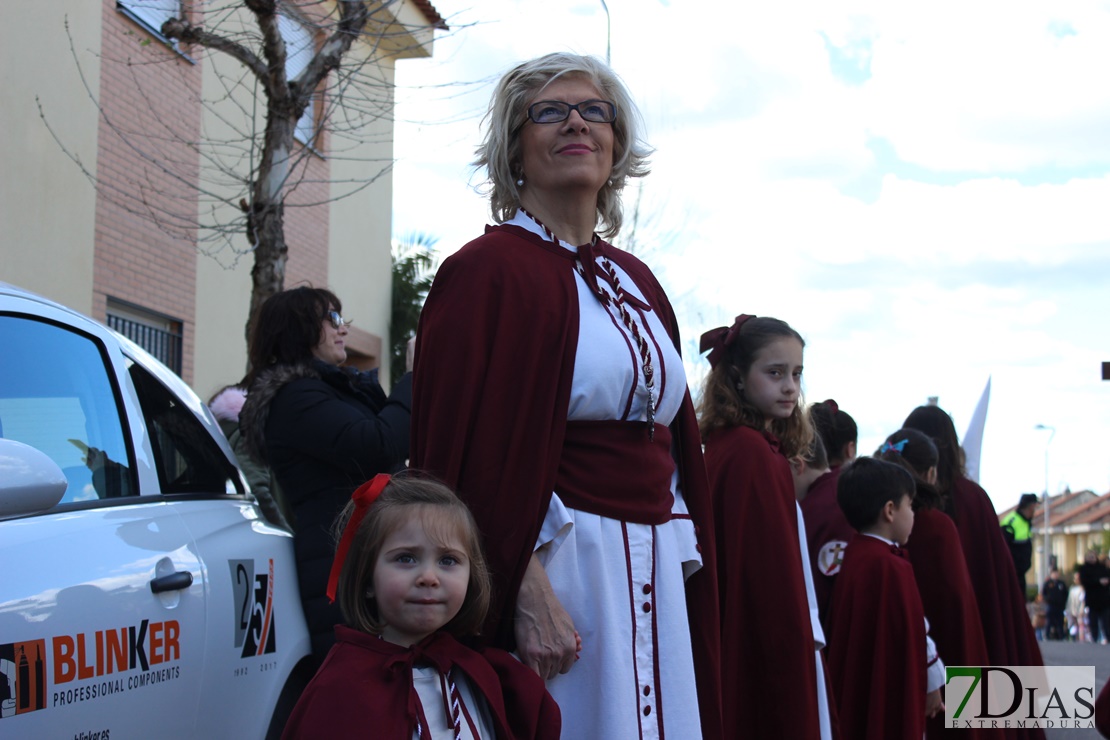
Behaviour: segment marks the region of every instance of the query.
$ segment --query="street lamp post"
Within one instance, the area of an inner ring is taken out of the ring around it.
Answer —
[[[605,0],[600,0],[607,17],[607,38],[606,61],[607,64],[611,64],[611,19],[609,10]]]
[[[1046,430],[1050,432],[1048,439],[1045,445],[1044,484],[1043,523],[1044,521],[1043,542],[1044,554],[1043,561],[1043,574],[1042,581],[1048,578],[1050,561],[1049,510],[1049,448],[1056,431],[1055,427],[1038,423],[1034,429],[1041,430]]]

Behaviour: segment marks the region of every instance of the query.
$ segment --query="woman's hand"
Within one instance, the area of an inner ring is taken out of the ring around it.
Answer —
[[[568,672],[576,660],[581,643],[572,620],[555,595],[543,567],[533,553],[518,592],[515,619],[515,631],[518,655],[523,664],[531,668],[542,678],[547,680]]]

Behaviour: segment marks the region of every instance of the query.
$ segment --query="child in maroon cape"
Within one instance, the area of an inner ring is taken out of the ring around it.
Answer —
[[[914,429],[902,429],[889,436],[876,453],[877,458],[905,467],[914,477],[916,487],[913,502],[915,521],[907,552],[913,568],[923,606],[938,653],[947,665],[970,666],[990,665],[986,644],[979,618],[979,608],[970,579],[958,533],[952,520],[941,511],[941,497],[935,486],[939,456],[935,445],[927,435]],[[992,728],[967,728],[958,730],[945,726],[943,716],[937,715],[927,721],[927,737],[931,739],[943,737],[973,738],[1001,738],[1002,730]]]
[[[942,497],[944,511],[952,518],[958,531],[972,585],[977,598],[981,624],[991,665],[1041,666],[1043,661],[1025,605],[1025,599],[1013,575],[1013,563],[992,502],[983,488],[965,476],[965,461],[951,417],[939,406],[922,406],[912,410],[902,427],[916,429],[928,435],[937,447],[939,455],[937,487]],[[1042,728],[1012,728],[1005,731],[1006,737],[1036,740],[1046,737]]]
[[[848,521],[858,532],[849,544],[833,594],[828,651],[830,677],[835,693],[842,736],[856,740],[919,740],[924,734],[926,717],[942,711],[939,688],[927,694],[926,622],[912,567],[900,546],[907,541],[914,524],[912,502],[915,481],[904,468],[873,458],[861,458],[843,468],[838,484],[838,501]]]
[[[818,433],[811,448],[790,462],[794,476],[796,493],[805,522],[808,556],[810,560],[816,601],[821,624],[827,631],[829,607],[836,577],[839,572],[845,551],[855,532],[848,523],[836,502],[836,489],[840,468],[832,469],[822,437]],[[810,407],[810,420],[817,418]]]
[[[560,712],[538,675],[507,653],[493,648],[475,652],[455,639],[475,633],[485,618],[491,588],[475,521],[464,504],[443,484],[410,476],[392,478],[380,474],[356,490],[339,519],[337,529],[342,533],[328,586],[328,597],[337,597],[348,626],[336,626],[337,641],[295,707],[282,738],[515,738],[559,738],[561,730]]]
[[[839,407],[835,400],[830,399],[810,406],[809,417],[822,448],[820,458],[795,460],[796,480],[799,474],[810,483],[808,487],[798,498],[804,515],[815,590],[821,622],[827,630],[828,611],[834,584],[848,543],[854,535],[854,531],[845,519],[836,502],[836,488],[840,467],[856,457],[858,430],[854,419]],[[812,454],[817,453],[816,445]]]
[[[780,319],[740,315],[731,327],[722,327],[702,335],[701,348],[712,366],[703,391],[700,422],[717,532],[718,576],[721,610],[722,702],[726,737],[814,739],[832,736],[830,715],[820,710],[815,645],[799,541],[798,515],[789,460],[809,447],[814,434],[799,405],[804,340]]]

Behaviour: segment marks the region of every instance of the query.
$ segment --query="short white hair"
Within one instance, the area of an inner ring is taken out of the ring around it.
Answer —
[[[477,150],[476,167],[486,167],[492,216],[500,223],[512,219],[520,206],[520,192],[515,182],[521,177],[522,155],[519,130],[527,119],[527,107],[536,94],[556,79],[567,77],[585,77],[616,107],[616,118],[612,124],[614,136],[614,162],[609,178],[598,193],[597,210],[601,236],[611,238],[619,233],[624,218],[620,194],[630,177],[643,177],[650,172],[648,159],[653,150],[642,138],[643,120],[624,84],[608,65],[594,57],[558,52],[522,63],[503,76],[495,89],[486,118],[487,129],[482,143]]]

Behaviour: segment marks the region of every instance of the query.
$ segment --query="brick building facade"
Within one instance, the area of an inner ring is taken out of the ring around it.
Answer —
[[[230,127],[250,128],[248,84],[223,95],[238,63],[201,49],[170,48],[157,32],[157,13],[173,7],[192,14],[201,6],[169,0],[61,0],[40,6],[35,16],[3,30],[4,67],[22,71],[1,81],[8,104],[0,119],[19,145],[5,150],[0,209],[6,231],[0,238],[0,279],[43,294],[130,334],[175,369],[204,396],[242,376],[245,366],[244,327],[249,303],[251,258],[244,234],[217,249],[202,227],[215,203],[235,190],[211,177],[209,163],[232,156],[219,148]],[[387,173],[356,195],[329,203],[338,194],[331,183],[358,175],[349,163],[329,161],[326,133],[309,149],[297,144],[295,186],[286,199],[285,234],[289,252],[285,285],[310,284],[333,289],[343,300],[345,313],[357,320],[349,340],[353,357],[362,367],[389,363],[383,348],[389,322],[391,182]],[[376,4],[373,23],[389,22],[391,45],[357,42],[351,53],[366,55],[390,90],[397,59],[431,54],[434,29],[446,27],[432,6],[422,0]],[[392,159],[392,123],[383,115],[357,159],[387,162]],[[325,36],[312,15],[334,10],[327,3],[289,1],[288,18],[303,18],[307,36],[318,44]],[[198,196],[196,185],[216,197]],[[97,180],[92,188],[81,167]],[[316,101],[315,116],[327,101]]]

